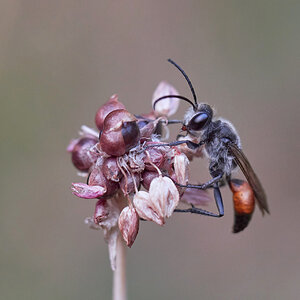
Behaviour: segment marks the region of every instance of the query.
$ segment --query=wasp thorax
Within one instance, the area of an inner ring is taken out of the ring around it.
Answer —
[[[111,112],[107,115],[104,121],[102,133],[100,137],[100,146],[103,151],[110,155],[115,156],[120,156],[126,153],[132,148],[138,144],[140,137],[140,131],[136,121],[136,118],[125,109],[119,109]]]
[[[73,145],[71,150],[72,156],[72,161],[75,167],[81,171],[88,171],[89,169],[97,159],[96,155],[92,152],[90,152],[90,150],[96,143],[97,142],[95,138],[88,137],[84,137],[84,138],[79,139],[76,144]]]
[[[122,103],[118,101],[118,97],[117,95],[113,95],[106,103],[99,108],[95,116],[95,121],[96,125],[99,130],[102,130],[103,128],[104,121],[107,115],[111,112],[118,109],[125,109],[125,107]]]

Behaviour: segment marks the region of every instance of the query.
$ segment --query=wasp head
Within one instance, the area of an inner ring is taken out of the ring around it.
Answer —
[[[211,123],[213,115],[213,111],[211,107],[207,104],[199,103],[196,110],[192,107],[188,109],[185,115],[184,120],[184,126],[183,124],[182,130],[186,131],[195,136],[199,136],[202,131],[206,129],[209,124]]]

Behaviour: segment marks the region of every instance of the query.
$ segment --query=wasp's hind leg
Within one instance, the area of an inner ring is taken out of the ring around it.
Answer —
[[[222,197],[219,186],[219,184],[220,183],[216,182],[214,184],[213,182],[214,196],[216,205],[218,210],[218,214],[199,208],[195,207],[192,204],[192,207],[187,209],[175,209],[175,212],[182,212],[191,213],[209,216],[212,217],[220,218],[221,217],[224,215],[224,209]],[[199,187],[192,185],[188,187],[195,188],[200,188]]]

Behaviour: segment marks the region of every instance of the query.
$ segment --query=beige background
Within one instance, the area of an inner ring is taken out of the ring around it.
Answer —
[[[79,179],[65,150],[70,138],[75,137],[81,124],[92,126],[95,110],[115,92],[132,113],[148,112],[153,91],[160,80],[167,80],[176,86],[180,93],[190,97],[187,85],[178,72],[165,61],[169,57],[173,58],[186,70],[193,82],[199,98],[213,105],[221,116],[232,121],[239,130],[245,152],[265,185],[272,215],[263,218],[257,210],[248,229],[236,236],[231,233],[233,219],[231,195],[228,190],[224,191],[225,217],[219,220],[198,216],[174,215],[163,228],[144,222],[134,245],[129,251],[128,272],[129,299],[297,299],[300,293],[299,186],[299,104],[300,88],[299,1],[198,1],[59,1],[7,0],[0,3],[0,73],[1,127],[0,292],[0,299],[109,299],[111,295],[111,275],[106,246],[101,233],[90,230],[83,224],[84,218],[92,213],[94,201],[78,199],[70,194],[70,183]],[[193,165],[193,179],[204,181],[207,177],[206,162],[196,161]],[[180,118],[187,107],[184,103],[176,116]]]

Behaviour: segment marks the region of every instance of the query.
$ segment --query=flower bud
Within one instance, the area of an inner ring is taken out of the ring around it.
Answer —
[[[128,247],[131,247],[134,242],[139,230],[139,217],[135,209],[135,208],[127,206],[122,211],[119,217],[118,224],[123,237]]]
[[[150,200],[149,193],[147,192],[142,191],[138,191],[134,196],[133,201],[134,206],[138,214],[142,219],[155,222],[159,225],[163,225],[164,223],[164,219],[159,216],[153,204]]]
[[[156,169],[153,165],[153,164],[157,166],[159,169],[164,165],[165,159],[164,161],[164,156],[161,150],[158,148],[150,147],[147,151],[149,155],[150,156],[146,155],[144,160],[145,164],[145,169],[149,171],[156,171]],[[154,143],[147,143],[147,145],[152,144]]]
[[[177,181],[179,184],[186,185],[188,181],[188,169],[189,161],[185,154],[181,153],[179,154],[175,154],[174,161],[174,169]]]
[[[72,183],[72,193],[78,197],[86,199],[94,199],[103,196],[106,192],[106,187],[100,186],[91,186],[84,183]]]
[[[152,203],[158,213],[160,217],[164,219],[170,217],[175,209],[179,202],[179,194],[177,189],[171,178],[159,176],[158,178],[154,178],[151,183],[149,190],[149,196]]]
[[[71,142],[68,147],[67,149],[72,153],[72,161],[75,167],[81,171],[88,171],[95,161],[96,161],[97,157],[95,153],[90,151],[90,150],[97,142],[98,141],[94,138],[89,137],[85,137]],[[76,143],[74,142],[77,141]]]
[[[95,122],[98,129],[101,130],[103,129],[103,124],[106,117],[109,113],[115,110],[120,109],[125,109],[125,107],[122,103],[118,101],[118,96],[116,95],[112,95],[110,99],[103,105],[99,108],[96,114],[95,118]]]
[[[106,189],[106,193],[102,196],[110,196],[114,194],[117,191],[118,187],[118,183],[115,182],[110,180],[106,179],[101,170],[100,167],[95,167],[90,174],[88,178],[88,184],[91,186],[101,186],[105,188]]]
[[[131,194],[135,192],[135,189],[134,180],[137,187],[138,188],[140,184],[141,178],[140,174],[136,173],[133,173],[133,176],[129,175],[122,177],[121,181],[120,182],[120,187],[122,191],[124,194],[125,195]]]
[[[140,137],[140,132],[138,126],[136,122],[136,118],[126,110],[120,110],[115,110],[108,114],[104,121],[104,125],[102,133],[100,137],[100,145],[102,150],[108,154],[114,156],[121,156],[135,146],[136,146],[139,141]]]
[[[109,157],[104,160],[102,167],[102,171],[106,179],[111,180],[115,182],[119,182],[122,175],[117,163],[117,159],[113,157]]]
[[[153,179],[158,177],[159,176],[157,171],[154,172],[150,171],[145,171],[144,173],[143,171],[142,178],[142,183],[145,189],[149,191],[150,185]]]
[[[99,224],[104,221],[108,217],[109,213],[109,207],[106,199],[101,198],[101,199],[98,200],[95,206],[94,218],[94,222],[95,224]]]
[[[176,113],[177,110],[179,105],[179,99],[170,97],[159,101],[155,106],[155,110],[154,113],[158,116],[168,116],[168,117]],[[153,94],[152,101],[152,105],[154,104],[155,100],[156,100],[161,97],[171,95],[178,95],[178,93],[176,89],[170,84],[164,81],[163,81],[161,82],[160,82]]]

